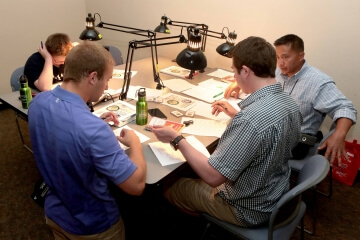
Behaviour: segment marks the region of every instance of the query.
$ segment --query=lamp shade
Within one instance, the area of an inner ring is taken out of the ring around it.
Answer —
[[[203,52],[201,50],[201,35],[199,29],[196,28],[189,28],[188,31],[189,38],[187,48],[181,51],[178,55],[176,59],[177,64],[182,67],[191,70],[201,70],[205,69],[207,65],[207,61],[205,56]],[[193,33],[189,30],[193,29]]]
[[[196,52],[194,52],[186,48],[179,53],[176,59],[176,63],[180,66],[186,69],[193,70],[201,70],[205,69],[207,65],[207,61],[205,56],[203,52],[201,50]]]
[[[168,19],[165,15],[163,16],[162,16],[161,20],[160,25],[156,27],[154,31],[156,32],[170,34],[170,31],[168,27],[167,26],[167,19]]]
[[[89,13],[87,18],[86,19],[86,29],[81,33],[79,38],[82,40],[88,40],[95,41],[100,40],[102,39],[102,35],[95,29],[95,20],[91,15],[91,13]]]
[[[237,37],[237,34],[234,32],[230,32],[226,40],[226,43],[223,43],[216,48],[216,50],[220,55],[228,57],[228,53],[233,46],[235,45],[235,41]]]

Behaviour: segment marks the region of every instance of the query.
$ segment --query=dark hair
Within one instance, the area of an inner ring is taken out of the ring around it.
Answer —
[[[288,34],[276,40],[274,43],[275,46],[285,45],[289,45],[291,49],[299,53],[302,52],[304,52],[304,43],[302,39],[296,35],[292,34]]]
[[[252,36],[243,40],[238,43],[230,50],[228,55],[233,58],[233,62],[234,66],[239,73],[243,65],[247,66],[254,72],[255,76],[262,77],[275,77],[276,61],[276,53],[274,47],[264,39],[259,37]]]

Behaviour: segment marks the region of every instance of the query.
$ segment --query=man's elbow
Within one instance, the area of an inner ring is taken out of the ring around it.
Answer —
[[[133,191],[132,195],[137,196],[141,196],[144,191],[145,187],[145,181],[143,182],[138,184],[133,190]]]
[[[207,183],[207,184],[213,188],[215,188],[219,186],[220,185],[225,182],[226,178],[222,179],[224,178],[220,178],[210,177],[206,179],[203,179],[203,181]]]

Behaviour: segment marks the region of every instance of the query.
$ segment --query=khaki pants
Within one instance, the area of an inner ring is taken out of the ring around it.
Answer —
[[[71,234],[65,231],[53,221],[45,216],[46,222],[46,223],[51,229],[55,238],[55,240],[124,240],[125,238],[125,230],[123,222],[122,218],[107,230],[104,232],[96,234],[90,235],[77,235]]]
[[[166,190],[165,196],[171,203],[179,208],[184,209],[188,211],[200,212],[204,212],[209,214],[223,221],[239,225],[239,222],[237,221],[235,208],[220,197],[216,189],[211,187],[200,179],[182,178],[175,182],[170,188]]]

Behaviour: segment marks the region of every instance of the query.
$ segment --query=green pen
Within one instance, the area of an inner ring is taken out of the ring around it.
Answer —
[[[223,92],[221,92],[217,94],[212,97],[215,98],[223,94]]]

